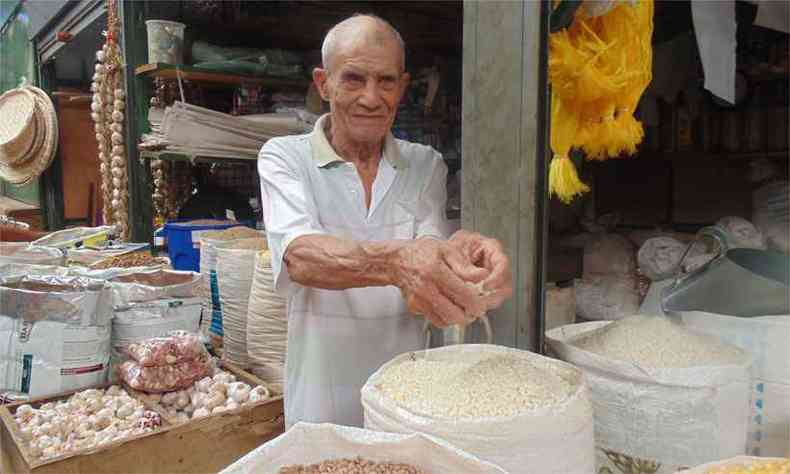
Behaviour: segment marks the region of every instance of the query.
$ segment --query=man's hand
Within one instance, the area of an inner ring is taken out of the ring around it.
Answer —
[[[431,323],[440,328],[455,324],[466,324],[485,313],[486,309],[486,302],[480,295],[480,291],[476,283],[482,282],[489,272],[471,265],[468,259],[456,248],[443,241],[430,238],[421,238],[406,244],[396,253],[391,270],[392,280],[402,290],[410,311],[424,315]]]
[[[459,229],[449,240],[449,244],[460,252],[467,261],[476,266],[485,269],[486,276],[482,281],[482,288],[485,293],[485,305],[488,310],[499,307],[504,301],[512,295],[512,278],[510,270],[509,259],[505,253],[499,240],[485,237],[480,234]]]

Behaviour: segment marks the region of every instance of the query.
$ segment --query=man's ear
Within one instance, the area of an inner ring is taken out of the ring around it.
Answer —
[[[320,95],[323,101],[329,102],[330,96],[328,88],[328,73],[326,69],[320,68],[315,68],[313,71],[313,80]]]

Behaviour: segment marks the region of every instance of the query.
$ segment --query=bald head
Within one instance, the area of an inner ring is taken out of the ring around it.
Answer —
[[[401,72],[405,70],[405,46],[401,36],[390,23],[374,15],[364,14],[357,14],[335,25],[326,35],[322,47],[322,61],[324,69],[328,70],[332,68],[334,57],[339,53],[366,45],[381,47],[392,41],[396,46],[400,56]]]

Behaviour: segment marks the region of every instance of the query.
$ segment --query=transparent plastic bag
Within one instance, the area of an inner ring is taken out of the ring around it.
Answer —
[[[158,366],[142,366],[134,361],[127,361],[121,364],[118,369],[119,378],[128,386],[135,390],[151,393],[160,393],[183,389],[187,388],[197,381],[211,373],[212,366],[208,355],[174,364]]]
[[[208,357],[207,352],[198,335],[182,331],[173,331],[168,336],[148,339],[127,345],[126,354],[141,367],[150,367],[171,365]]]

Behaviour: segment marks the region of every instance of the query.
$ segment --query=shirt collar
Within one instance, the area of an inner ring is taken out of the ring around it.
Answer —
[[[333,163],[346,161],[335,152],[326,136],[324,129],[332,114],[325,114],[316,121],[313,131],[310,135],[310,140],[312,148],[312,153],[316,166],[323,168]],[[408,163],[403,158],[392,134],[388,133],[385,139],[383,154],[385,159],[397,170],[408,168]]]

